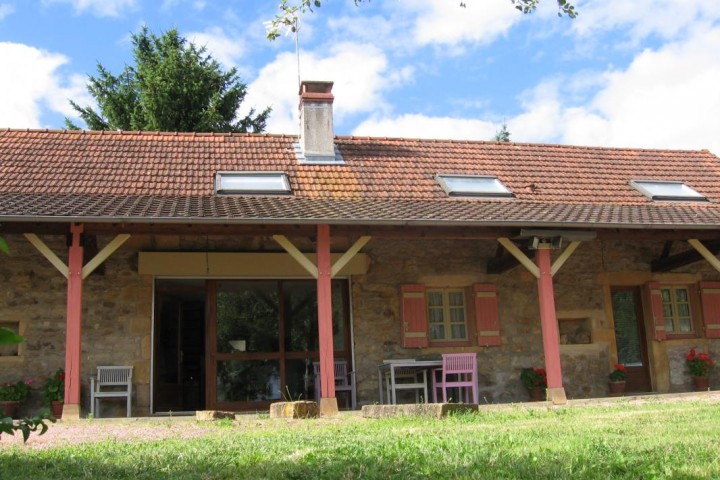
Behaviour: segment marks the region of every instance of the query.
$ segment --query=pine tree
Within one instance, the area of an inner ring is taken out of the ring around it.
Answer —
[[[246,95],[246,85],[241,82],[234,67],[224,72],[219,63],[206,53],[205,47],[199,48],[179,35],[177,29],[172,29],[159,36],[150,33],[147,27],[143,27],[139,33],[132,35],[134,66],[126,65],[121,74],[115,76],[99,63],[97,76],[89,76],[88,91],[95,98],[99,112],[89,106],[83,107],[71,100],[72,105],[90,130],[129,130],[203,132],[262,132],[265,127],[270,107],[257,114],[254,109],[244,118],[236,119],[238,110]],[[69,129],[79,129],[66,117],[65,124]]]

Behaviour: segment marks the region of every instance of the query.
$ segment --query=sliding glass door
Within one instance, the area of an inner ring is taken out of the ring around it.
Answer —
[[[208,326],[206,344],[207,358],[206,405],[212,409],[245,410],[265,409],[272,402],[284,399],[314,399],[314,379],[312,363],[318,359],[317,303],[316,282],[311,280],[219,280],[207,282],[208,296]],[[350,360],[349,318],[347,302],[348,290],[346,281],[336,280],[332,284],[333,300],[333,328],[335,356]]]

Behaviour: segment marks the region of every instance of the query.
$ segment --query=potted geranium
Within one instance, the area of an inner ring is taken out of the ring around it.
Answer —
[[[693,384],[694,391],[707,391],[709,388],[709,375],[714,367],[714,363],[707,353],[697,353],[693,347],[685,357],[686,363],[689,369]]]
[[[547,379],[547,375],[545,369],[539,368],[523,368],[520,375],[521,381],[527,390],[530,396],[533,401],[540,401],[546,399]]]
[[[20,381],[14,383],[10,382],[4,384],[0,384],[0,409],[4,417],[15,417],[20,404],[25,401],[31,390],[32,380],[28,380],[24,382]]]
[[[609,395],[612,396],[621,396],[624,394],[626,383],[626,375],[625,366],[622,364],[616,364],[614,367],[612,372],[608,375]]]
[[[53,373],[51,377],[48,378],[43,387],[43,400],[51,409],[53,416],[61,418],[64,401],[65,377],[64,369],[60,368]]]

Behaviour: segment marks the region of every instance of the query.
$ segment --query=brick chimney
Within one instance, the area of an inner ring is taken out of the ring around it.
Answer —
[[[333,119],[333,110],[332,106],[334,98],[332,91],[333,82],[319,81],[302,81],[300,87],[300,101],[299,105],[301,129],[300,136],[300,154],[304,157],[303,161],[309,163],[331,163],[342,162],[342,158],[336,158],[336,154],[334,142]]]

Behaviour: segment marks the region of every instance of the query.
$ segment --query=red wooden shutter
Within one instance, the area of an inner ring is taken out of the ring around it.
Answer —
[[[478,341],[478,345],[501,345],[498,304],[496,290],[496,286],[492,284],[475,284],[473,288],[475,307],[476,325]]]
[[[403,346],[407,348],[420,348],[428,346],[428,328],[426,298],[426,287],[423,285],[404,285],[401,287],[402,295],[402,323],[401,334]]]
[[[665,340],[666,338],[665,322],[662,303],[662,299],[660,289],[660,284],[655,282],[646,283],[645,285],[646,296],[653,321],[652,324],[653,326],[654,340]]]
[[[703,319],[705,326],[705,333],[707,338],[720,338],[720,282],[700,282],[700,290],[703,315]]]

